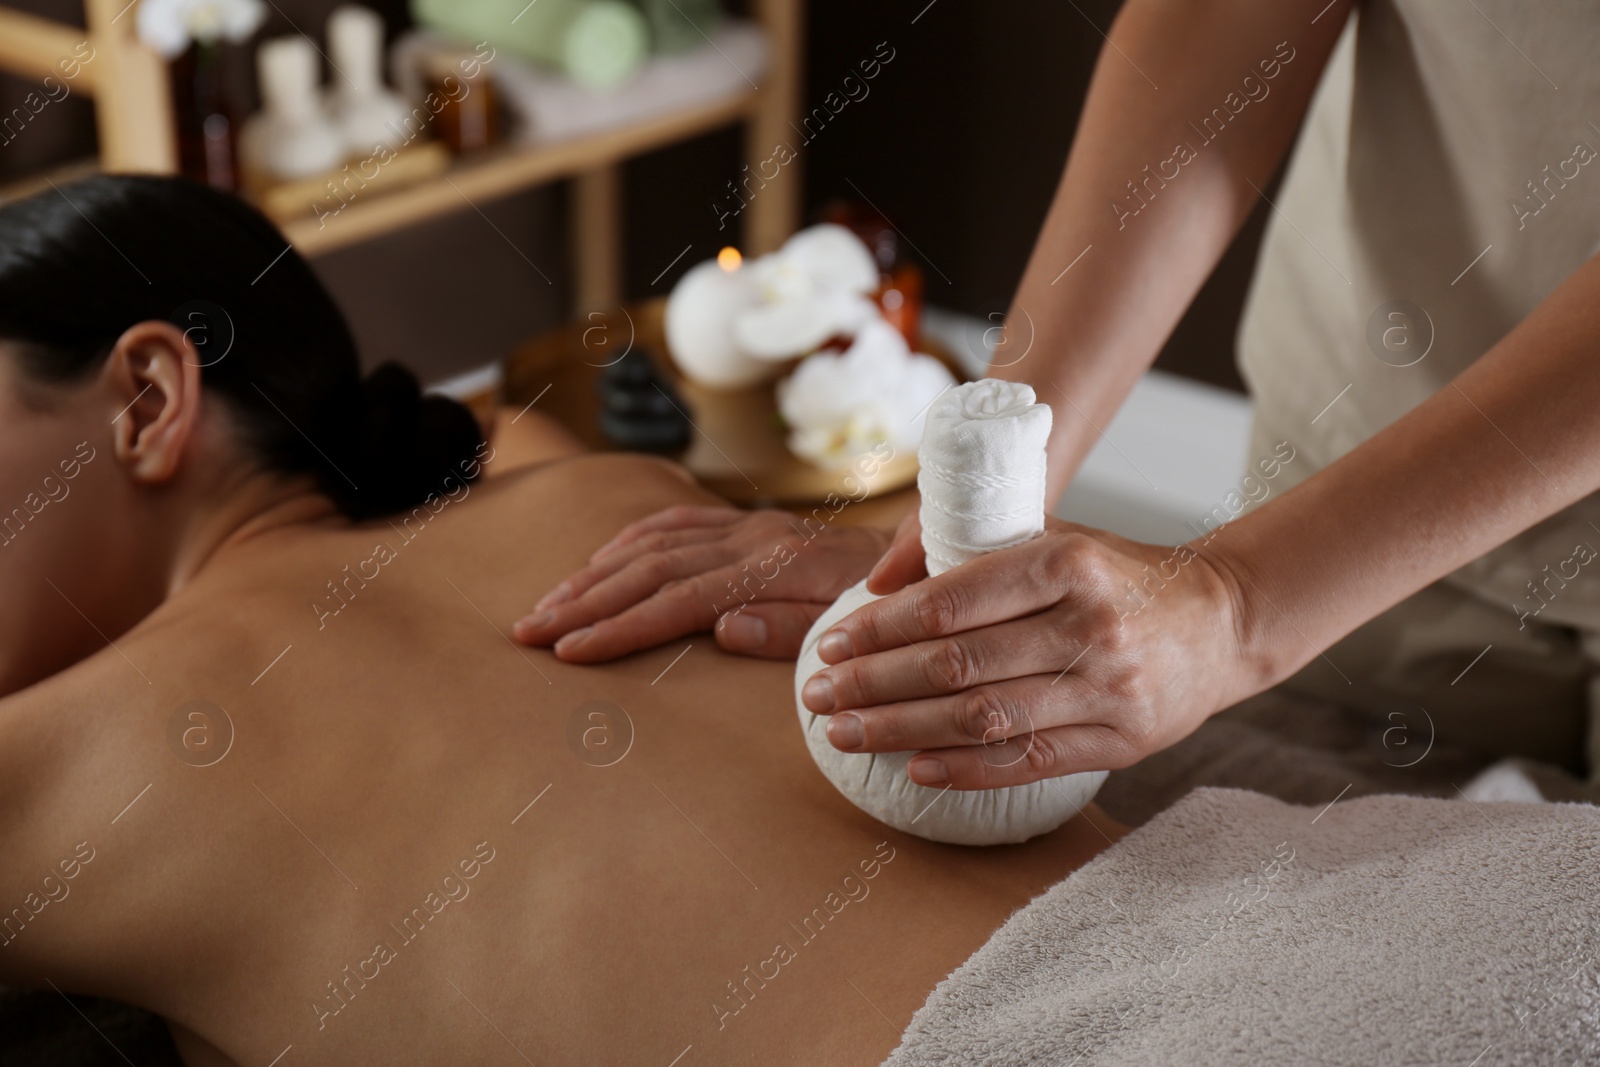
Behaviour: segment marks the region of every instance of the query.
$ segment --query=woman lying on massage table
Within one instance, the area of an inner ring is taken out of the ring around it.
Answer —
[[[712,503],[668,464],[543,445],[542,464],[468,484],[491,455],[469,414],[390,368],[361,382],[348,329],[309,269],[265,220],[235,199],[171,179],[100,177],[0,210],[0,583],[0,982],[131,1001],[166,1018],[187,1061],[198,1064],[660,1062],[777,1062],[878,1063],[935,984],[979,947],[1011,911],[1101,851],[1118,830],[1093,811],[1028,845],[977,851],[935,845],[882,828],[842,799],[815,770],[795,723],[791,665],[724,656],[708,638],[590,669],[514,646],[506,634],[529,589],[555,583],[626,523],[675,503]]]

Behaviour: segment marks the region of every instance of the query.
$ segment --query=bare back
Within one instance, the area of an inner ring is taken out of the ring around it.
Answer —
[[[573,666],[509,642],[508,621],[625,523],[673,503],[706,500],[658,463],[619,457],[582,457],[494,480],[411,521],[295,527],[226,550],[188,587],[98,655],[0,703],[0,980],[111,996],[155,1010],[239,1063],[548,1062],[879,1063],[928,992],[1018,907],[1108,844],[1086,817],[1024,846],[969,851],[906,837],[871,821],[833,791],[807,757],[792,704],[792,665],[724,656],[704,637],[597,668]]]

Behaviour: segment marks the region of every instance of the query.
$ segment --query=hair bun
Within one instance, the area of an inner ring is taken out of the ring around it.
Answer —
[[[439,395],[424,395],[415,374],[391,361],[378,367],[360,383],[359,413],[348,448],[349,466],[340,465],[348,479],[340,508],[360,519],[411,509],[432,494],[445,494],[455,482],[469,481],[477,466],[471,463],[484,440],[477,420],[463,404]]]

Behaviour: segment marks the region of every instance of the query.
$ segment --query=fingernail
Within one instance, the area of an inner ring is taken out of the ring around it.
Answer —
[[[765,646],[768,638],[768,628],[764,620],[757,616],[724,615],[720,628],[722,645],[736,649],[757,649]]]
[[[948,769],[942,760],[932,757],[921,757],[910,762],[907,771],[914,782],[927,786],[942,786],[949,783]]]
[[[835,705],[833,681],[824,675],[819,674],[812,677],[802,689],[802,701],[810,711],[821,713],[831,711]]]
[[[827,726],[827,737],[836,749],[848,751],[861,747],[864,741],[864,726],[859,716],[851,713],[832,716]]]
[[[592,632],[593,627],[583,627],[564,636],[554,646],[556,652],[560,653],[568,650],[587,639]]]
[[[535,610],[551,607],[564,603],[571,599],[572,594],[570,585],[566,582],[562,582],[546,594],[535,606]]]
[[[818,644],[818,654],[826,663],[833,664],[851,658],[855,655],[853,643],[848,635],[844,631],[834,630],[823,635]]]
[[[548,626],[555,618],[555,611],[540,611],[516,622],[515,629],[518,633],[532,632],[541,630]]]

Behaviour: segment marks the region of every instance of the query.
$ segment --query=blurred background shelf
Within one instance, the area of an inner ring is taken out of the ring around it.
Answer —
[[[441,175],[350,202],[328,225],[311,213],[275,218],[293,245],[304,255],[314,256],[452,212],[470,210],[480,201],[506,196],[547,182],[570,178],[576,183],[571,221],[578,311],[614,306],[621,300],[621,212],[617,165],[629,158],[738,122],[761,123],[772,106],[759,92],[751,91],[589,136],[550,144],[498,147],[458,159]],[[798,224],[798,201],[792,192],[753,203],[746,221],[746,247],[773,248]]]
[[[0,7],[0,69],[32,79],[63,78],[62,61],[78,59],[76,73],[69,78],[72,89],[88,94],[94,99],[100,166],[106,171],[148,171],[167,174],[176,170],[177,146],[170,119],[171,107],[166,64],[135,37],[134,0],[83,0],[84,28],[6,7]],[[78,51],[85,43],[93,52]]]
[[[609,180],[622,209],[614,216],[623,252],[585,257],[587,283],[580,286],[578,252],[616,246],[577,238],[575,218],[584,202],[605,204],[608,178],[582,179],[585,161],[527,158],[519,164],[549,175],[503,195],[485,196],[453,177],[482,215],[447,187],[460,207],[318,246],[310,265],[348,316],[367,366],[396,359],[435,383],[499,361],[522,341],[568,321],[583,292],[601,294],[620,269],[623,303],[666,294],[686,270],[730,243],[749,253],[774,246],[789,224],[764,218],[816,218],[835,201],[870,199],[917,249],[927,277],[926,304],[974,316],[991,329],[1005,311],[1056,189],[1091,72],[1121,0],[1079,0],[1073,5],[911,0],[808,0],[794,7],[789,35],[774,31],[773,6],[750,0],[721,0],[730,18],[761,26],[775,65],[763,76],[738,59],[768,98],[756,109],[718,124],[684,115],[683,137],[646,150],[629,144]],[[165,67],[151,54],[129,55],[138,8],[125,0],[0,0],[0,200],[50,190],[93,169],[164,170],[173,150],[168,124],[157,122],[147,143],[128,135],[140,119],[139,99],[165,98]],[[1232,344],[1269,206],[1262,201],[1171,337],[1156,367],[1238,391]],[[326,51],[325,22],[340,0],[274,0],[259,40],[303,32]],[[96,53],[69,89],[30,118],[24,102],[59,57],[41,43],[64,50],[88,41]],[[728,188],[785,142],[797,157],[742,210]],[[241,116],[258,106],[249,46],[231,46],[229,96]],[[360,0],[384,16],[392,42],[415,28],[407,0]],[[326,228],[355,221],[364,202],[391,191],[369,187]],[[883,66],[868,82],[861,64],[876,57]],[[171,113],[165,103],[144,110],[145,117]],[[130,87],[142,68],[148,76],[142,92]],[[492,163],[466,156],[456,166]]]
[[[504,146],[461,157],[440,174],[359,197],[344,205],[331,223],[313,212],[274,216],[293,245],[304,255],[316,256],[384,236],[413,225],[560,180],[573,182],[569,224],[575,311],[617,306],[623,294],[623,220],[620,165],[629,159],[739,122],[745,126],[746,157],[753,164],[767,157],[798,119],[803,16],[803,0],[752,0],[749,14],[765,35],[768,59],[758,87],[596,133],[552,143]],[[94,52],[72,80],[72,88],[91,95],[95,103],[100,171],[176,173],[177,157],[166,63],[138,41],[133,31],[138,0],[84,0],[85,28],[0,6],[0,70],[35,79],[49,74],[86,42]],[[800,223],[800,191],[797,177],[772,182],[742,215],[743,247],[757,254],[775,249]],[[0,191],[7,199],[90,173],[91,167],[75,163],[58,174],[30,175]]]

